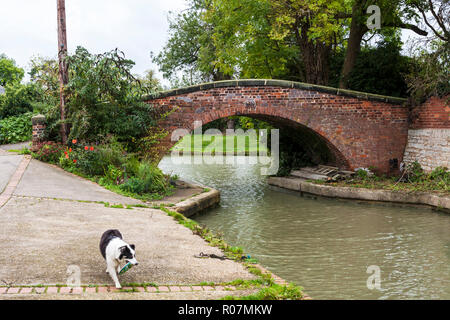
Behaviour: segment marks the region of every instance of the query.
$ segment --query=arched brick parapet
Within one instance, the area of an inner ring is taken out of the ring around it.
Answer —
[[[286,123],[296,123],[313,131],[323,139],[336,157],[339,165],[352,169],[360,167],[375,167],[379,172],[390,173],[390,159],[396,159],[401,162],[406,144],[408,131],[408,112],[403,99],[294,82],[274,80],[237,80],[216,82],[154,94],[146,98],[145,101],[164,111],[173,111],[160,125],[169,131],[169,135],[163,143],[169,148],[174,143],[170,141],[170,133],[177,128],[193,129],[194,121],[201,121],[205,124],[214,120],[230,116],[241,115],[272,119],[286,119]],[[277,121],[280,125],[284,121]]]

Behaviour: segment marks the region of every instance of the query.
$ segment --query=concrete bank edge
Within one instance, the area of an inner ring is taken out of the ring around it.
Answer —
[[[182,214],[186,217],[190,217],[207,209],[212,208],[218,205],[220,201],[220,193],[218,190],[211,188],[207,188],[210,190],[197,195],[196,195],[183,201],[176,203],[174,207],[170,208],[172,210]]]
[[[270,177],[267,184],[287,189],[327,197],[370,201],[385,202],[399,203],[417,205],[425,205],[450,212],[450,197],[446,196],[441,196],[426,192],[409,192],[395,191],[376,189],[369,189],[349,187],[339,187],[316,184],[300,179],[281,177]]]

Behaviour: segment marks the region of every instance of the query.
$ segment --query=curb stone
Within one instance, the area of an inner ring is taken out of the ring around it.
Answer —
[[[13,294],[69,294],[96,293],[132,293],[136,292],[157,293],[180,292],[207,291],[223,291],[230,290],[234,291],[239,290],[234,286],[205,286],[173,285],[168,285],[166,286],[128,286],[121,289],[110,286],[83,287],[51,286],[22,286],[0,287],[0,294],[4,295]]]

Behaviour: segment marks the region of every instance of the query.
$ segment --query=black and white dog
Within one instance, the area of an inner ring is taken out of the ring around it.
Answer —
[[[129,245],[124,241],[122,240],[122,236],[119,230],[111,229],[104,232],[101,238],[100,243],[100,250],[103,257],[105,258],[107,266],[106,272],[109,274],[115,283],[116,288],[121,288],[120,282],[118,280],[118,274],[121,269],[120,264],[120,260],[125,259],[126,263],[130,263],[134,265],[138,265],[135,255],[135,248],[134,244]]]

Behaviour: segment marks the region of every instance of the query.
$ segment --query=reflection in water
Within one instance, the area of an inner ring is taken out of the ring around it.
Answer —
[[[301,197],[294,193],[272,188],[266,184],[266,177],[261,176],[258,165],[173,165],[167,156],[160,164],[162,171],[177,173],[180,178],[205,184],[221,191],[221,206],[193,218],[198,222],[224,234],[225,241],[233,245],[242,246],[248,254],[254,257],[276,274],[303,287],[308,294],[317,299],[450,299],[450,216],[422,208],[405,207],[309,197]],[[381,290],[368,290],[366,283],[368,278],[367,267],[375,264],[381,268]]]

